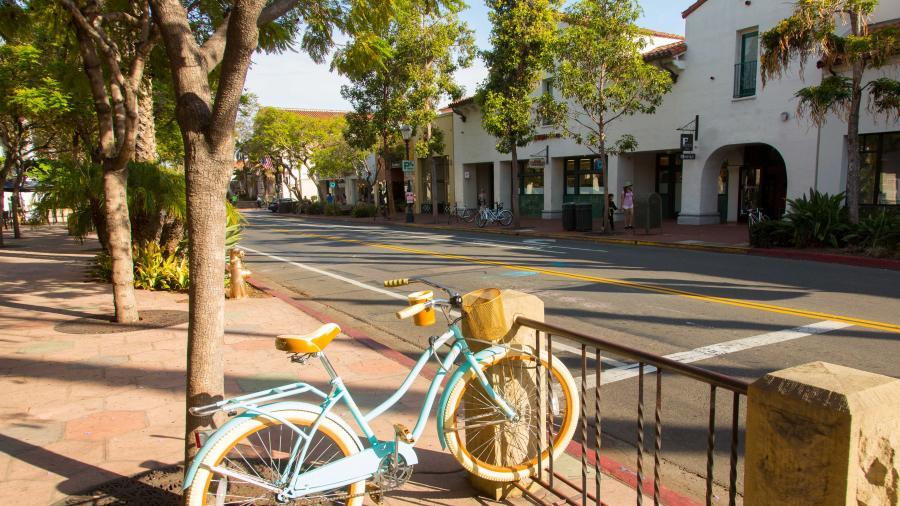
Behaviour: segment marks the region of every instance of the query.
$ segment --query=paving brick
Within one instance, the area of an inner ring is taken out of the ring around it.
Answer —
[[[101,411],[66,423],[65,438],[73,440],[101,440],[143,428],[147,425],[146,417],[144,411]]]

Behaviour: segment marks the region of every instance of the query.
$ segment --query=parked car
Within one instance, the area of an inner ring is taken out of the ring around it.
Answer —
[[[289,212],[297,205],[298,201],[293,198],[281,198],[283,199],[278,199],[269,204],[268,209],[273,212]]]

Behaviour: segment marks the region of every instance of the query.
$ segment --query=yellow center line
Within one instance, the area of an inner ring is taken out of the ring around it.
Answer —
[[[511,270],[535,272],[552,276],[617,286],[639,290],[678,296],[691,299],[752,309],[768,312],[784,314],[814,319],[823,319],[841,322],[868,328],[890,332],[900,333],[900,325],[857,318],[754,302],[724,297],[712,296],[654,285],[543,268],[509,264],[503,262],[453,254],[439,253],[427,250],[346,238],[336,236],[310,233],[301,233],[297,235],[360,245],[406,253],[463,261],[477,264],[494,266]]]

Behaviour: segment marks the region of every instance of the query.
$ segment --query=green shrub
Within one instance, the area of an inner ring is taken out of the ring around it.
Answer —
[[[342,210],[338,204],[324,204],[324,214],[327,216],[337,216],[342,214]]]
[[[854,226],[844,238],[848,245],[866,250],[878,250],[885,249],[889,250],[900,242],[900,218],[884,209],[877,213],[870,213],[862,217],[858,225]]]
[[[794,234],[794,244],[798,247],[822,246],[839,247],[850,228],[847,211],[844,202],[845,198],[844,193],[833,195],[819,192],[811,188],[809,194],[809,198],[805,195],[797,199],[787,199],[790,210],[785,217],[792,225]]]
[[[376,212],[376,205],[372,204],[361,203],[352,208],[352,216],[357,217],[371,217],[375,216]]]
[[[174,254],[168,256],[156,241],[142,244],[134,244],[132,250],[134,266],[134,284],[135,288],[151,290],[177,291],[182,292],[188,290],[190,282],[188,262],[187,257],[179,250]],[[112,263],[110,255],[104,251],[95,257],[92,273],[96,278],[102,281],[110,282],[112,277]]]
[[[794,246],[794,228],[790,222],[783,220],[770,220],[754,225],[750,228],[750,242],[751,246],[759,248],[790,247]]]
[[[300,209],[302,213],[313,215],[318,215],[323,214],[324,210],[322,203],[317,201],[316,197],[312,197],[309,199],[304,199],[301,204]]]

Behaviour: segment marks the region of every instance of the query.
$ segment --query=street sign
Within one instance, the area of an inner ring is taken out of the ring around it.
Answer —
[[[330,181],[329,183],[329,187],[331,188],[335,188],[336,186],[336,182],[334,181]]]
[[[694,141],[693,134],[688,134],[682,133],[680,136],[680,143],[682,151],[693,151],[694,145]]]
[[[543,158],[530,158],[528,162],[528,168],[536,168],[540,169],[545,167],[545,159]]]
[[[402,171],[405,172],[414,172],[415,170],[415,166],[413,161],[411,160],[403,160],[402,163]]]
[[[684,160],[692,160],[696,159],[696,154],[694,153],[681,153],[681,159]]]
[[[595,158],[594,161],[593,166],[593,170],[597,172],[601,172],[603,168],[603,163],[601,158]]]

